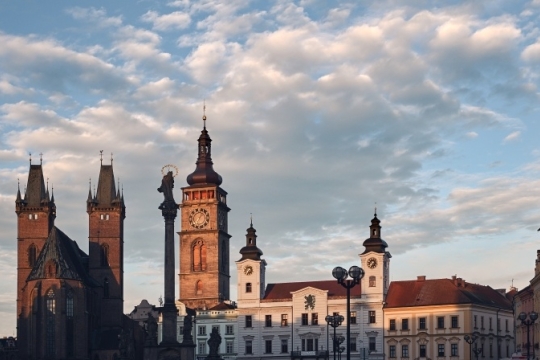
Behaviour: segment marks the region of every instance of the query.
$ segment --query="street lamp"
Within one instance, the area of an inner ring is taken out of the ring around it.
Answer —
[[[347,332],[346,336],[347,352],[347,360],[351,360],[350,353],[351,349],[350,344],[350,289],[357,285],[363,277],[365,273],[364,270],[357,266],[351,266],[348,272],[343,268],[338,266],[333,269],[332,274],[335,279],[337,279],[338,283],[347,289]],[[352,279],[348,279],[349,276]]]
[[[481,354],[483,355],[483,343],[481,348],[479,348],[477,347],[477,343],[475,343],[475,346],[473,350],[472,350],[475,355],[476,360],[478,360],[478,356]]]
[[[530,332],[530,326],[534,324],[534,323],[538,318],[538,313],[537,313],[533,311],[528,314],[524,312],[521,312],[518,316],[518,320],[520,320],[522,325],[528,326],[527,327],[527,359],[530,359],[530,342],[529,338]],[[534,340],[534,330],[533,332],[533,354],[532,359],[535,359]]]
[[[334,329],[333,344],[333,352],[334,360],[336,360],[336,327],[339,327],[342,323],[344,319],[345,318],[341,315],[336,314],[334,315],[328,315],[325,317],[325,321]]]
[[[334,347],[336,350],[338,354],[338,360],[341,360],[341,354],[345,349],[345,347],[340,345],[345,341],[345,337],[341,335],[336,338],[335,336],[333,340],[334,344]]]
[[[472,336],[466,335],[465,334],[464,339],[470,346],[470,360],[472,360],[472,344],[477,340],[477,336],[473,334],[470,335]]]

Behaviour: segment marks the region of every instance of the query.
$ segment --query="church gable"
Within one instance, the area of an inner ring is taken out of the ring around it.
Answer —
[[[81,255],[84,254],[78,247],[74,241],[56,227],[53,227],[37,260],[27,280],[26,281],[50,278],[67,279],[77,280],[89,284],[93,283],[86,271],[83,264],[84,260]]]

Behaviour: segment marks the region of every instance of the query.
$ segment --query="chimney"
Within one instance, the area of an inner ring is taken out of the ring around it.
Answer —
[[[417,281],[424,281],[426,280],[426,276],[424,275],[420,275],[418,276],[417,277]]]

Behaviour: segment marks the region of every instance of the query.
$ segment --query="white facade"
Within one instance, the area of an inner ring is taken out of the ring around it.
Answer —
[[[238,313],[236,309],[226,309],[214,310],[202,310],[197,312],[194,328],[195,332],[194,337],[194,341],[196,345],[196,356],[199,358],[204,357],[209,353],[208,341],[213,328],[217,328],[222,340],[219,350],[219,354],[223,359],[228,360],[236,359],[238,350],[237,338],[238,330]]]
[[[334,329],[326,324],[325,317],[337,313],[344,316],[345,320],[335,331],[336,336],[346,336],[346,290],[334,280],[314,281],[295,283],[265,284],[266,262],[251,251],[248,256],[244,256],[237,262],[238,294],[238,359],[262,359],[321,358],[332,357]],[[383,300],[388,288],[390,254],[385,251],[386,243],[379,238],[380,232],[373,241],[370,247],[360,255],[360,264],[366,273],[360,284],[351,290],[351,359],[380,359],[384,358],[383,339]],[[247,250],[251,241],[248,228]],[[377,219],[376,228],[380,231]],[[377,241],[382,243],[376,248]]]

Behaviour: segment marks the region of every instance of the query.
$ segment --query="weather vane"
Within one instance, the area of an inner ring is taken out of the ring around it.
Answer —
[[[205,129],[206,125],[206,120],[205,109],[206,111],[205,99],[203,102],[203,118],[202,116],[203,122],[203,126]]]

